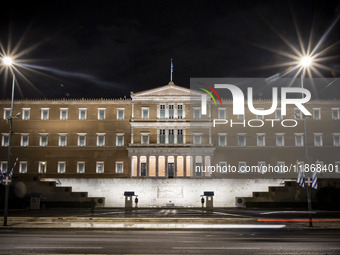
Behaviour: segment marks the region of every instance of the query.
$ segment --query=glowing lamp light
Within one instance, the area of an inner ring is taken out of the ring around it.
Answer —
[[[309,67],[309,65],[310,67],[313,61],[313,58],[309,56],[305,56],[303,57],[302,58],[300,62],[300,65],[305,68]]]
[[[4,57],[3,60],[2,60],[5,65],[10,66],[13,64],[13,59],[10,57]]]

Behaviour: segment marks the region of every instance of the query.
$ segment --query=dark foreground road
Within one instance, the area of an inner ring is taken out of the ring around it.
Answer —
[[[320,230],[315,229],[311,230],[283,229],[231,229],[227,230],[187,231],[82,231],[60,230],[0,230],[0,254],[229,254],[246,255],[255,254],[259,255],[264,254],[306,254],[310,255],[319,254],[340,254],[340,230]]]

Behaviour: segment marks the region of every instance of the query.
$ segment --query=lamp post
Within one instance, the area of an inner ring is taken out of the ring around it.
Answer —
[[[8,118],[10,126],[9,130],[8,149],[7,162],[7,166],[6,175],[9,171],[11,160],[11,148],[13,124],[13,111],[14,97],[15,77],[14,72],[12,72],[13,80],[12,84],[11,103],[10,114]],[[9,189],[9,185],[5,185],[5,198],[4,213],[4,217],[3,226],[7,226],[8,209]],[[3,64],[7,66],[9,69],[13,64],[13,59],[9,57],[3,57],[2,60]]]
[[[304,78],[304,74],[307,68],[308,69],[313,63],[313,57],[309,56],[303,56],[300,61],[300,65],[303,70],[302,69],[301,82],[301,88],[305,87],[304,86],[304,82],[303,84]],[[306,117],[305,113],[304,115],[303,113],[303,117],[304,137],[304,154],[305,160],[304,164],[309,164],[308,154],[307,137]],[[307,197],[308,211],[309,223],[309,227],[313,227],[312,216],[312,211],[311,192],[311,188],[308,182],[307,187]]]

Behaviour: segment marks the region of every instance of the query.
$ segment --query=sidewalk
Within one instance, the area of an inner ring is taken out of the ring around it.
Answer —
[[[71,229],[94,230],[153,230],[214,229],[246,228],[249,229],[261,228],[316,229],[340,229],[340,218],[336,212],[332,212],[329,216],[327,212],[315,213],[313,224],[313,228],[308,227],[308,221],[303,211],[282,211],[281,215],[286,215],[286,218],[278,217],[272,217],[280,211],[267,212],[246,210],[224,209],[218,209],[211,211],[206,211],[193,208],[183,209],[155,209],[143,208],[133,211],[128,211],[117,209],[111,209],[99,210],[91,213],[87,210],[83,209],[73,209],[39,211],[27,211],[11,212],[8,218],[8,226],[4,227],[1,223],[0,229]],[[3,223],[3,216],[0,220]]]

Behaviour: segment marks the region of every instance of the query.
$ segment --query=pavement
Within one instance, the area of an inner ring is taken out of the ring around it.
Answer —
[[[209,229],[280,229],[284,228],[291,229],[335,229],[340,230],[340,211],[313,210],[311,214],[313,219],[313,227],[309,227],[309,223],[308,212],[303,210],[289,209],[255,209],[233,208],[215,208],[211,211],[204,208],[173,208],[136,208],[128,210],[120,208],[98,208],[94,210],[88,209],[80,209],[54,208],[42,210],[17,210],[9,211],[7,226],[0,226],[0,229],[64,229],[97,230],[182,230]],[[3,216],[0,219],[3,223]]]

